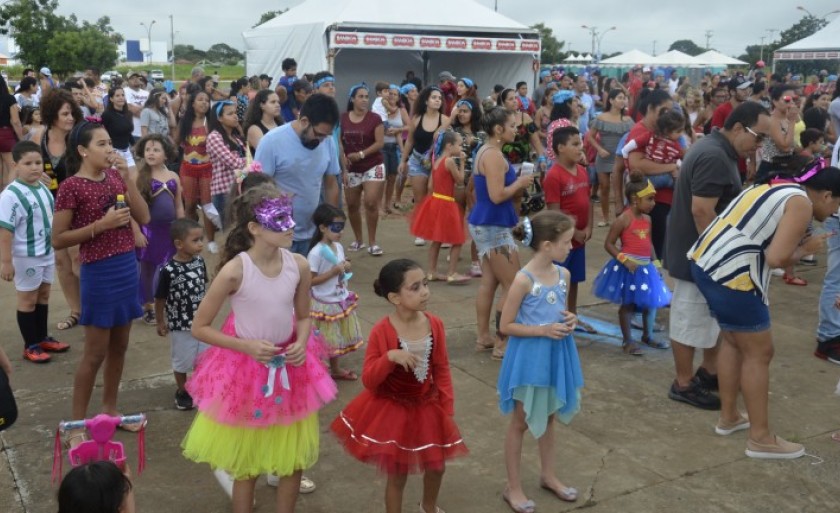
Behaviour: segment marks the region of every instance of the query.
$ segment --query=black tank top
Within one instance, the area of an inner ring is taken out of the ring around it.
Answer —
[[[48,152],[48,136],[49,128],[46,128],[41,138],[41,150],[44,172],[51,178],[51,182],[48,188],[56,196],[59,185],[66,177],[66,170],[65,155],[55,158]]]
[[[442,113],[439,113],[439,117],[437,126],[432,132],[426,131],[423,127],[423,121],[422,116],[419,121],[414,133],[414,150],[421,154],[426,153],[432,146],[434,133],[442,124]]]

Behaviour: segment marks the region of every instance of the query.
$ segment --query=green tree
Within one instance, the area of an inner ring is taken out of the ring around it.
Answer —
[[[244,59],[244,54],[232,47],[224,43],[218,43],[211,46],[206,53],[206,59],[216,62],[220,62],[228,64],[234,64],[243,59]]]
[[[55,34],[77,28],[74,20],[54,14],[59,4],[57,0],[18,0],[4,3],[0,8],[0,34],[13,36],[19,51],[13,56],[25,64],[36,68],[48,64],[54,64],[48,59],[47,52],[48,44]]]
[[[547,27],[544,23],[538,23],[529,27],[539,32],[541,41],[541,54],[540,59],[543,64],[555,64],[561,62],[563,56],[562,49],[565,43],[556,39],[551,28]]]
[[[186,61],[191,63],[195,63],[204,60],[206,57],[206,52],[196,48],[192,45],[187,45],[177,44],[175,47],[175,54],[179,61]]]
[[[119,45],[124,41],[124,37],[113,29],[110,24],[112,22],[108,16],[102,16],[94,23],[90,23],[84,20],[79,28],[82,30],[90,28],[101,32],[106,35],[114,44]],[[74,16],[70,17],[74,19]]]
[[[772,66],[774,52],[780,48],[812,35],[827,25],[828,21],[823,18],[819,18],[809,15],[805,15],[796,23],[787,29],[780,32],[779,39],[765,44],[763,51],[763,59],[768,67]],[[827,65],[824,61],[785,61],[785,70],[805,72]],[[761,44],[754,44],[746,46],[745,53],[738,58],[754,65],[761,57]]]
[[[274,11],[270,11],[266,12],[261,15],[259,21],[251,28],[255,28],[260,25],[288,11],[290,9],[286,8],[281,10]]]
[[[701,47],[692,41],[687,39],[682,40],[678,40],[672,43],[667,51],[677,50],[692,56],[696,56],[701,54],[708,50]]]
[[[47,45],[46,56],[52,71],[60,76],[90,66],[94,66],[100,69],[107,69],[113,67],[118,60],[117,45],[110,39],[109,35],[93,28],[87,28],[83,30],[74,30],[55,33]]]

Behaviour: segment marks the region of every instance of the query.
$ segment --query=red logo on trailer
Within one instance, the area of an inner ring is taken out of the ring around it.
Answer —
[[[516,41],[512,40],[498,40],[496,43],[496,50],[501,51],[516,51]]]
[[[471,45],[473,50],[492,50],[492,41],[488,39],[473,39]]]
[[[442,43],[440,38],[432,37],[420,37],[420,47],[425,48],[440,48]]]
[[[393,46],[398,47],[415,47],[415,38],[411,36],[393,36],[392,40]]]
[[[383,35],[377,35],[369,34],[364,36],[364,41],[365,45],[372,46],[387,46],[387,37]]]
[[[467,40],[462,38],[447,38],[446,43],[446,48],[451,49],[467,49]]]
[[[335,44],[342,44],[353,45],[358,44],[358,36],[354,34],[350,33],[336,33],[335,40]]]
[[[522,51],[533,52],[540,52],[540,47],[539,42],[523,40],[520,44],[520,48]]]

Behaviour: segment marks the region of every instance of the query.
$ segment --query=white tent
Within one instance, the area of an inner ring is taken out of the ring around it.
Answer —
[[[730,57],[714,50],[710,50],[694,57],[704,65],[711,66],[747,65],[748,63],[735,58]]]
[[[582,55],[581,60],[585,62],[593,62],[594,60],[593,56],[590,54],[584,54],[586,55]]]
[[[436,83],[438,73],[445,70],[459,76],[471,77],[480,88],[480,94],[489,94],[494,84],[512,85],[521,80],[533,82],[538,68],[541,45],[538,32],[471,0],[460,0],[458,12],[468,12],[469,16],[447,17],[440,14],[451,12],[453,4],[448,0],[425,0],[408,15],[390,0],[306,0],[283,14],[251,30],[243,32],[246,48],[247,71],[249,75],[264,73],[277,77],[281,75],[281,61],[288,56],[297,60],[299,74],[329,70],[336,74],[339,96],[355,83],[381,81],[400,83],[409,69],[426,82]],[[446,19],[456,20],[464,25],[443,24]]]
[[[644,52],[635,49],[601,61],[599,65],[626,66],[651,64],[656,61],[656,58]]]
[[[774,61],[789,60],[833,60],[840,59],[840,17],[836,18],[823,28],[812,35],[778,49],[774,53]]]
[[[678,50],[672,50],[665,53],[658,55],[654,58],[653,64],[665,66],[689,66],[702,64],[699,60],[692,56]]]
[[[581,57],[573,53],[570,53],[570,54],[567,58],[562,61],[565,63],[574,63],[579,62],[581,61]]]

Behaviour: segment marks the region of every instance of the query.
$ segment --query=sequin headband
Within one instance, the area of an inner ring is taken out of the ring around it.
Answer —
[[[827,167],[825,159],[819,156],[810,163],[802,174],[798,176],[793,178],[793,181],[797,183],[802,183],[812,178],[819,172]]]
[[[651,182],[647,179],[647,184],[645,188],[636,193],[635,196],[639,198],[643,198],[651,195],[655,195],[656,191],[654,187]]]
[[[472,79],[465,77],[463,77],[459,80],[462,82],[468,87],[466,88],[470,88],[474,87],[474,83]]]
[[[533,230],[531,222],[529,218],[525,216],[522,221],[523,228],[525,236],[522,241],[522,244],[529,247],[533,241]]]
[[[260,225],[269,230],[276,232],[282,232],[292,229],[296,224],[292,216],[293,212],[291,196],[283,196],[265,199],[254,209],[255,219]]]
[[[232,101],[228,100],[221,100],[223,101],[218,101],[214,106],[213,108],[217,118],[220,117],[224,107],[227,106],[231,106],[235,104]]]
[[[363,89],[368,92],[369,92],[369,88],[365,82],[362,82],[351,87],[349,93],[349,98],[353,98],[358,90]]]
[[[335,77],[331,75],[328,75],[314,82],[313,86],[315,89],[319,88],[323,85],[330,82],[334,83],[335,81]]]

